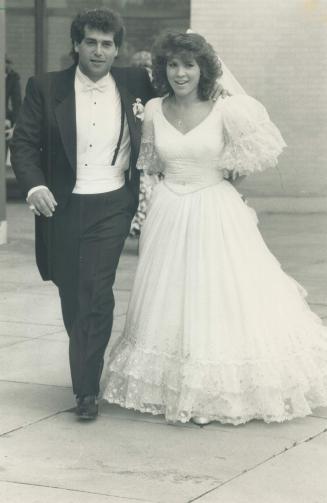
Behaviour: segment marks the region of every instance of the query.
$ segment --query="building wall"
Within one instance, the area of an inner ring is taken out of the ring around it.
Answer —
[[[45,24],[45,34],[46,46],[45,50],[46,62],[46,67],[48,71],[63,69],[72,63],[69,53],[71,48],[70,37],[70,25],[73,18],[80,9],[86,7],[90,8],[103,5],[119,10],[123,16],[127,30],[126,41],[120,52],[120,56],[117,64],[121,65],[128,64],[130,58],[133,53],[140,50],[149,50],[156,36],[163,30],[167,28],[181,30],[186,30],[190,22],[190,0],[180,0],[176,4],[175,0],[47,0],[47,6]],[[7,53],[13,58],[15,70],[20,74],[23,88],[25,88],[28,77],[34,74],[35,70],[34,63],[35,26],[34,19],[34,0],[8,0],[6,8],[6,43]]]
[[[247,195],[280,197],[299,196],[319,197],[327,195],[327,92],[327,60],[326,56],[327,42],[327,0],[225,0],[191,0],[191,28],[206,36],[241,83],[247,92],[264,103],[274,121],[280,128],[288,146],[280,161],[278,170],[270,170],[265,173],[251,177],[243,184]]]
[[[288,146],[280,161],[278,170],[270,170],[265,173],[253,176],[244,183],[244,189],[248,195],[280,197],[325,197],[327,193],[327,123],[326,119],[327,105],[327,60],[325,56],[327,47],[327,0],[224,0],[191,0],[191,13],[185,0],[175,3],[170,0],[123,0],[120,5],[127,27],[127,42],[121,52],[119,64],[125,64],[134,51],[150,48],[155,36],[166,27],[184,30],[191,24],[193,29],[205,35],[240,81],[247,92],[257,98],[265,104],[272,118],[279,125]],[[6,4],[6,51],[13,58],[15,69],[20,73],[23,89],[29,76],[34,74],[34,0],[8,0]],[[86,5],[91,7],[101,3],[110,6],[115,0],[86,0],[47,0],[46,34],[47,44],[46,50],[48,71],[67,67],[71,62],[68,54],[70,49],[69,28],[71,20],[79,7]]]
[[[162,13],[158,16],[155,10],[148,12],[145,18],[143,14],[143,8],[135,11],[133,15],[125,15],[124,18],[127,34],[126,39],[120,53],[117,63],[119,65],[127,65],[132,55],[136,52],[142,50],[150,50],[154,40],[161,31],[167,29],[185,30],[189,25],[189,15],[181,13],[179,16],[173,16],[173,12],[169,15]],[[53,9],[47,19],[47,39],[48,71],[65,67],[72,63],[69,53],[71,48],[69,36],[70,26],[73,15],[68,12]]]
[[[21,11],[10,7],[10,2],[7,2],[6,15],[6,52],[12,59],[14,64],[13,67],[19,74],[21,78],[22,90],[25,88],[28,77],[34,74],[34,64],[35,60],[34,56],[35,44],[35,33],[34,12],[32,8],[26,8]]]

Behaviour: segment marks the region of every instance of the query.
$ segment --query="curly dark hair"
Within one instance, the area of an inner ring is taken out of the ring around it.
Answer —
[[[200,77],[198,89],[198,95],[201,100],[207,100],[213,92],[216,80],[223,75],[221,63],[212,46],[208,43],[204,37],[196,33],[173,33],[169,32],[159,37],[155,42],[152,50],[153,64],[153,83],[160,95],[168,94],[172,96],[173,92],[167,78],[166,68],[169,60],[176,56],[181,58],[185,62],[195,59],[200,68]]]
[[[121,47],[125,33],[125,28],[121,15],[107,8],[96,8],[94,9],[85,9],[79,13],[77,15],[72,22],[70,31],[72,44],[71,56],[72,56],[76,65],[78,62],[78,53],[75,52],[74,46],[74,42],[81,43],[85,35],[85,27],[107,33],[109,32],[114,33],[114,41],[117,48]]]

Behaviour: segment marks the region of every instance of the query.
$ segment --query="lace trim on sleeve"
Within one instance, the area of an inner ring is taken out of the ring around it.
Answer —
[[[278,161],[278,157],[286,146],[286,145],[278,129],[270,120],[268,114],[263,106],[255,100],[249,97],[242,97],[242,100],[235,100],[231,107],[226,106],[223,115],[223,129],[225,142],[225,146],[220,163],[220,168],[237,175],[247,175],[256,172],[264,171],[268,168],[276,166]]]
[[[162,162],[159,157],[155,148],[154,141],[154,137],[149,137],[142,139],[141,144],[140,151],[136,167],[140,170],[142,170],[148,175],[158,175],[164,172],[164,167]]]
[[[148,175],[156,175],[163,173],[164,167],[155,148],[155,137],[153,119],[154,121],[154,116],[161,102],[159,98],[151,99],[147,104],[146,103],[144,121],[142,127],[142,137],[139,155],[136,167]]]

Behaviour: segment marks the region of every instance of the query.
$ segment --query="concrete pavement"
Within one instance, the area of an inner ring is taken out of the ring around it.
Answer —
[[[92,424],[78,423],[72,411],[74,404],[71,392],[67,353],[67,337],[63,328],[56,288],[40,280],[34,263],[33,220],[24,203],[11,202],[8,206],[9,243],[0,249],[0,503],[141,503],[263,503],[327,503],[327,409],[316,410],[314,415],[288,423],[268,425],[255,421],[244,426],[234,427],[214,423],[203,428],[192,425],[167,425],[161,416],[154,417],[102,403],[100,418]],[[312,309],[327,321],[326,281],[327,277],[327,214],[260,214],[261,229],[268,244],[288,272],[307,288]],[[137,259],[137,242],[129,239],[121,259],[116,284],[116,311],[113,339],[123,327],[129,294]]]

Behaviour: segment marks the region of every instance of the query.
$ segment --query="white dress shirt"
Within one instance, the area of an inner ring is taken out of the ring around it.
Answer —
[[[125,181],[124,171],[128,169],[130,156],[130,139],[127,121],[125,120],[123,136],[118,156],[115,165],[111,164],[117,144],[120,132],[121,118],[121,99],[114,80],[109,73],[96,82],[91,81],[77,66],[75,77],[76,128],[77,134],[77,178],[73,193],[84,194],[90,194],[108,192],[119,188],[124,185]]]
[[[76,183],[72,193],[83,194],[91,194],[109,192],[117,189],[123,186],[125,182],[124,172],[129,168],[130,154],[130,136],[127,121],[125,116],[123,135],[119,152],[114,166],[111,164],[119,137],[121,124],[121,99],[113,77],[109,73],[96,82],[91,81],[77,66],[74,85],[75,89],[77,148],[77,160]],[[37,190],[45,186],[32,187],[28,193],[27,200]]]

